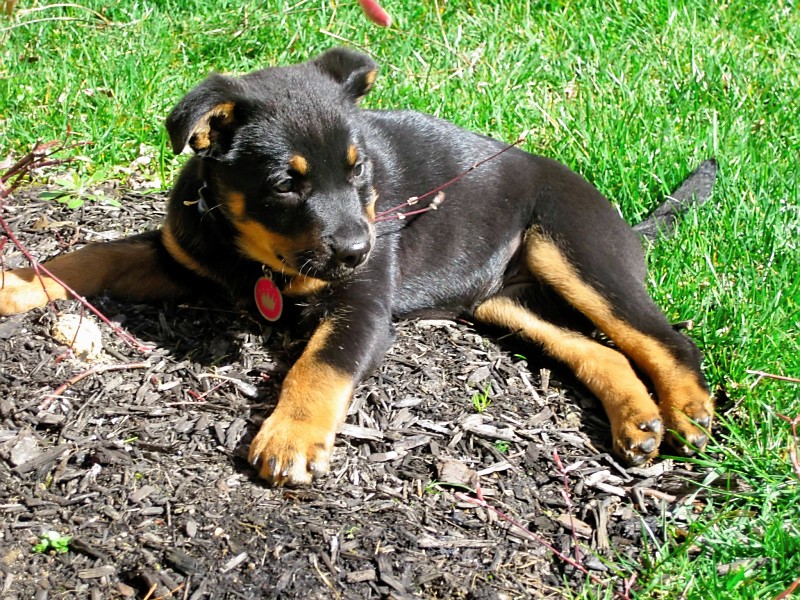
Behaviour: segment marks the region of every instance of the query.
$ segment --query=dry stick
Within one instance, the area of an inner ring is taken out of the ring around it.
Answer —
[[[799,445],[798,440],[798,425],[800,425],[800,415],[790,419],[788,416],[778,413],[776,413],[778,417],[784,420],[791,425],[792,429],[793,445],[790,449],[790,459],[794,468],[795,475],[800,479],[800,460],[798,448]]]
[[[184,586],[186,582],[180,583],[177,587],[167,592],[167,595],[159,596],[152,600],[166,600],[167,598],[171,598],[175,596],[176,592],[180,591]]]
[[[91,144],[91,142],[77,142],[67,146],[63,141],[52,141],[44,143],[37,142],[31,151],[26,154],[0,176],[0,200],[6,197],[21,184],[21,178],[35,169],[51,166],[57,166],[69,162],[73,159],[63,159],[47,160],[53,155],[62,151],[81,147]],[[4,184],[14,177],[17,177],[9,188]]]
[[[797,588],[800,587],[800,577],[799,579],[794,580],[786,590],[775,597],[774,600],[783,600],[787,598],[792,595]]]
[[[18,240],[1,214],[0,215],[0,224],[8,237],[31,264],[33,269],[40,281],[43,289],[48,298],[49,303],[53,301],[48,292],[42,276],[42,272],[60,285],[84,306],[97,316],[100,320],[110,327],[117,335],[127,343],[138,351],[144,353],[149,351],[150,349],[130,334],[124,331],[119,325],[114,323],[92,304],[36,260],[27,250],[22,243]]]
[[[577,537],[574,521],[572,503],[570,499],[569,488],[568,474],[562,462],[556,449],[554,447],[553,452],[553,458],[556,465],[563,477],[564,486],[561,492],[566,504],[570,523],[570,528],[575,550],[576,559],[580,560],[583,558]]]
[[[533,541],[542,545],[555,554],[559,559],[572,566],[591,579],[593,583],[600,585],[606,584],[602,580],[592,573],[584,566],[561,552],[543,538],[538,536],[526,528],[515,519],[486,502],[479,488],[476,491],[476,498],[473,498],[461,492],[454,494],[460,499],[476,505],[482,508],[489,510],[516,528],[525,536]],[[613,592],[615,596],[624,600],[631,600],[628,591],[628,586],[626,581],[625,593]]]
[[[0,200],[7,198],[20,183],[22,177],[37,168],[63,164],[70,159],[56,160],[47,160],[50,156],[62,150],[86,146],[90,142],[80,142],[67,146],[58,140],[45,143],[37,142],[32,150],[13,165],[0,177]],[[100,311],[37,261],[32,256],[14,234],[0,212],[0,224],[6,235],[14,244],[31,264],[33,269],[40,281],[48,301],[52,302],[42,276],[42,271],[59,284],[113,330],[118,336],[138,351],[143,353],[149,351],[147,347],[125,331],[118,325],[113,323]],[[11,178],[16,178],[10,186],[5,185]],[[3,286],[5,281],[3,276]]]
[[[746,369],[747,374],[757,375],[756,381],[751,385],[751,389],[760,382],[764,378],[788,382],[793,383],[800,383],[800,379],[791,377],[783,376],[778,375],[769,373],[763,371]]]
[[[130,363],[119,365],[100,365],[87,370],[74,376],[70,379],[62,384],[51,393],[46,396],[44,400],[52,400],[59,397],[71,386],[85,378],[92,375],[108,371],[119,370],[146,368],[149,364],[142,362]]]
[[[462,172],[450,180],[439,186],[419,196],[414,196],[410,198],[404,203],[377,214],[374,221],[378,222],[393,219],[402,219],[414,215],[437,209],[439,204],[443,201],[444,196],[441,192],[474,170],[487,163],[497,158],[506,152],[522,143],[527,137],[527,132],[523,132],[513,143],[509,144],[499,151],[483,159],[478,161]],[[435,195],[436,197],[429,207],[406,213],[392,214],[405,207],[414,205],[420,201]]]

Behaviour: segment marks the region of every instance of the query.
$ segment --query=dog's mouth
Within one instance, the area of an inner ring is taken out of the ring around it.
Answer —
[[[293,270],[305,276],[332,282],[344,280],[359,272],[367,262],[371,253],[371,249],[352,255],[344,256],[338,255],[329,248],[320,248],[302,251],[297,253],[292,257],[278,256],[281,261]]]

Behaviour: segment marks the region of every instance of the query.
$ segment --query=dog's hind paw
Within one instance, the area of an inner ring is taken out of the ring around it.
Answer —
[[[671,411],[665,418],[667,428],[669,432],[668,441],[670,446],[679,454],[685,456],[691,456],[697,451],[703,451],[709,439],[709,433],[711,425],[713,408],[710,401],[689,404],[680,411]]]
[[[660,418],[651,416],[634,420],[626,420],[613,436],[613,446],[616,454],[628,464],[634,466],[643,464],[657,456],[663,433],[663,426]]]
[[[34,308],[45,306],[50,298],[59,300],[68,296],[63,288],[48,278],[39,279],[33,269],[24,268],[12,271],[6,271],[0,274],[0,316],[4,316],[26,312]],[[42,280],[49,290],[46,293]]]

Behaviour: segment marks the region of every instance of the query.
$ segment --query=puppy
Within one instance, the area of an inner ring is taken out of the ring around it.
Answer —
[[[285,377],[276,409],[265,421],[250,447],[250,459],[265,479],[276,485],[306,484],[328,470],[335,432],[345,416],[355,385],[375,368],[393,339],[393,318],[432,313],[458,315],[512,331],[564,364],[602,403],[609,418],[614,451],[629,464],[640,464],[656,456],[665,437],[683,454],[704,446],[714,409],[696,345],[672,327],[645,290],[645,264],[641,239],[592,185],[562,165],[414,111],[360,110],[358,102],[374,84],[377,66],[368,56],[338,47],[302,64],[259,71],[237,78],[213,74],[180,101],[165,123],[176,154],[188,145],[194,153],[175,183],[163,228],[114,242],[91,244],[45,263],[48,274],[40,279],[31,268],[6,272],[0,296],[0,314],[7,315],[45,305],[48,300],[108,293],[137,301],[185,297],[217,285],[238,298],[251,298],[265,319],[279,320],[291,306],[302,305],[301,318],[318,323],[303,353]],[[407,210],[409,217],[384,220],[381,213],[447,183],[443,205],[430,211],[431,195]],[[591,337],[597,329],[613,342],[613,348]],[[480,168],[469,168],[490,157]]]

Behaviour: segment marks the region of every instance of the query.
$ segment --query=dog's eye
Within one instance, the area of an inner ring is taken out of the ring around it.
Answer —
[[[292,177],[286,177],[277,182],[274,187],[275,191],[279,193],[288,193],[293,191],[294,187],[294,181]]]
[[[352,175],[355,177],[360,177],[364,172],[364,164],[363,162],[359,162],[353,167],[352,171]]]

